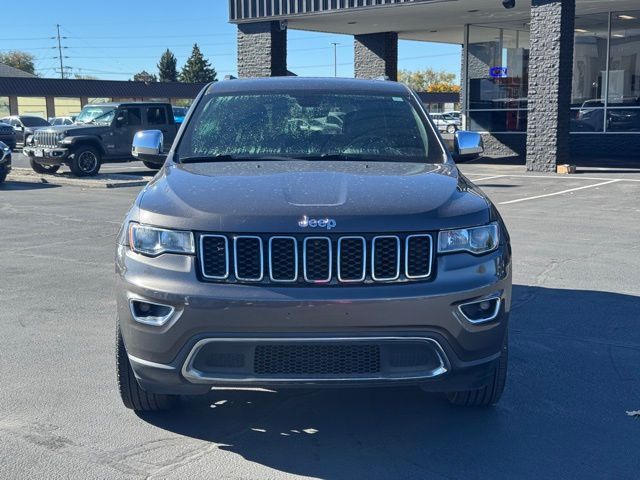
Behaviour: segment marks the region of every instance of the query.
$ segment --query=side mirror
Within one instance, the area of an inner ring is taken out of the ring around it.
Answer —
[[[142,161],[147,161],[161,165],[165,162],[167,155],[163,153],[163,133],[159,130],[146,130],[144,131],[140,131],[135,134],[132,145],[132,156]]]
[[[476,132],[464,131],[456,131],[454,138],[454,152],[459,156],[479,155],[484,152],[483,140],[480,134]]]

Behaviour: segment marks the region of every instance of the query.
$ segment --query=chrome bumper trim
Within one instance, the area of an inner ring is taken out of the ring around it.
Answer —
[[[434,339],[423,337],[332,337],[310,338],[250,338],[237,337],[233,338],[209,338],[198,341],[191,350],[184,363],[181,371],[184,378],[192,383],[221,383],[246,384],[283,383],[321,383],[344,382],[354,383],[375,382],[416,381],[434,378],[447,373],[450,369],[450,363],[441,345]],[[276,377],[251,377],[239,378],[210,376],[194,368],[193,364],[196,356],[206,344],[216,342],[234,342],[267,343],[290,342],[318,343],[325,342],[370,342],[373,341],[420,341],[432,344],[440,362],[439,366],[425,374],[411,376],[392,378],[385,376],[357,377],[318,377],[298,378]]]
[[[165,370],[170,370],[172,371],[177,369],[171,365],[161,364],[157,363],[138,358],[132,355],[128,354],[129,361],[134,363],[145,366]]]

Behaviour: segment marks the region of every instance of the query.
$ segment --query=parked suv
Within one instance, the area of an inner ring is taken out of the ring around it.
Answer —
[[[4,143],[0,141],[0,183],[4,182],[12,167],[12,162],[11,149]]]
[[[38,129],[50,126],[50,124],[43,118],[37,116],[27,115],[18,115],[1,118],[0,122],[4,124],[9,124],[13,129],[15,133],[16,143],[24,144]]]
[[[485,194],[460,173],[416,95],[405,86],[395,82],[342,79],[288,78],[228,80],[207,86],[196,101],[160,172],[139,195],[123,224],[117,240],[117,374],[121,398],[127,407],[140,411],[170,408],[181,394],[205,394],[214,386],[284,387],[298,385],[418,385],[429,391],[445,392],[451,403],[462,405],[491,405],[499,400],[505,384],[508,351],[507,328],[511,298],[511,252],[508,233],[499,214]],[[162,132],[138,132],[133,145],[134,155],[145,160],[162,158]],[[457,132],[456,148],[463,156],[482,150],[478,133]],[[317,121],[338,115],[342,123]],[[306,128],[326,123],[327,128]]]
[[[162,132],[167,145],[171,144],[175,136],[177,129],[174,119],[171,105],[163,103],[119,103],[93,104],[85,106],[77,117],[75,125],[54,126],[36,131],[28,145],[24,148],[24,153],[29,156],[31,166],[37,173],[55,173],[63,163],[69,166],[73,174],[80,176],[92,176],[98,173],[102,163],[129,161],[134,160],[131,154],[131,142],[136,132],[146,129],[156,129]],[[158,169],[161,164],[145,161],[147,168]]]
[[[7,145],[7,146],[13,150],[16,148],[17,141],[17,137],[13,127],[9,124],[0,122],[0,141]]]

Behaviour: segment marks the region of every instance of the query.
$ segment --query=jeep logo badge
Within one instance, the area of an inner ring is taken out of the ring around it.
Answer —
[[[335,219],[328,218],[324,218],[320,219],[309,218],[305,215],[298,221],[298,225],[302,228],[323,228],[329,230],[335,228],[337,224]]]

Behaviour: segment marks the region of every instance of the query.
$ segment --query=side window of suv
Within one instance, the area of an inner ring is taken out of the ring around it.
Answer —
[[[167,122],[166,115],[166,111],[164,107],[151,107],[147,109],[147,123],[150,125],[165,125]]]
[[[121,122],[120,126],[124,127],[127,126],[138,126],[142,125],[141,109],[137,108],[124,108],[118,113],[118,117],[124,117],[124,121]]]

